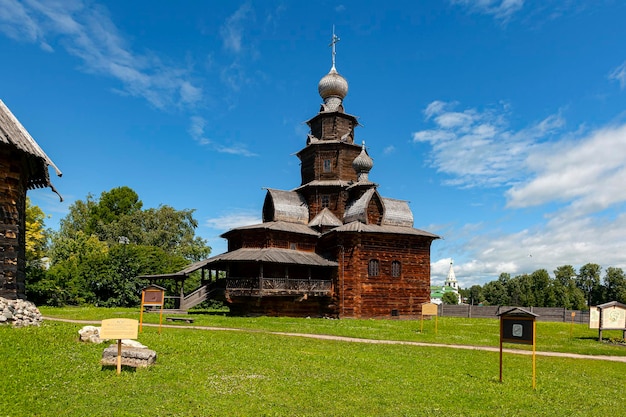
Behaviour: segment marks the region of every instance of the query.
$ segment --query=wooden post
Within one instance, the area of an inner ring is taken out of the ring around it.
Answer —
[[[536,387],[536,320],[533,320],[533,331],[532,352],[532,383],[533,391]]]
[[[118,339],[117,348],[117,375],[119,375],[121,374],[121,370],[122,350],[122,339]]]
[[[142,291],[141,303],[140,314],[139,328],[139,332],[142,333],[143,314],[144,306],[145,295],[145,291]]]
[[[500,319],[500,332],[499,353],[499,380],[501,384],[503,381],[503,328],[503,322],[501,318]]]

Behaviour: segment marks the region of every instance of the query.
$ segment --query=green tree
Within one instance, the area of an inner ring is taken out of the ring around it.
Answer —
[[[472,305],[476,305],[480,304],[483,300],[483,296],[482,287],[479,285],[474,285],[470,287],[468,296],[468,300]]]
[[[102,193],[99,200],[90,195],[83,201],[79,200],[70,206],[68,215],[61,221],[59,230],[52,240],[51,253],[51,269],[33,290],[35,296],[49,304],[57,305],[90,303],[105,306],[134,306],[140,301],[140,290],[147,282],[136,279],[137,276],[175,272],[183,268],[191,262],[206,258],[210,253],[210,248],[204,239],[194,236],[198,223],[193,217],[194,210],[178,210],[166,205],[153,209],[142,210],[143,205],[137,194],[129,187],[119,187]],[[196,277],[187,281],[185,286],[197,285],[200,278]],[[173,290],[176,283],[164,283],[165,287]]]
[[[45,256],[45,252],[48,245],[48,241],[49,239],[47,230],[45,228],[45,220],[46,216],[42,210],[36,205],[32,205],[30,198],[26,197],[25,236],[25,249],[27,262],[39,261]]]
[[[604,279],[604,302],[617,301],[622,303],[626,303],[626,277],[623,270],[621,268],[609,267],[606,271]]]
[[[42,210],[37,205],[32,205],[31,200],[27,197],[26,201],[25,224],[25,255],[26,259],[25,274],[25,282],[26,286],[25,291],[26,297],[37,304],[37,301],[41,301],[38,295],[38,288],[45,288],[47,281],[46,260],[45,258],[48,245],[50,232],[45,227],[45,220],[46,216]]]
[[[580,268],[576,281],[576,285],[583,291],[587,299],[587,306],[591,306],[601,298],[600,278],[601,268],[598,264],[588,263]]]
[[[459,303],[459,299],[458,295],[454,292],[450,291],[444,293],[442,297],[442,301],[444,304],[451,305],[456,305]]]
[[[501,274],[501,278],[506,278],[495,281],[491,281],[483,286],[483,293],[485,300],[488,305],[510,305],[510,301],[507,290],[506,285],[502,282],[508,282],[507,278],[508,274]]]

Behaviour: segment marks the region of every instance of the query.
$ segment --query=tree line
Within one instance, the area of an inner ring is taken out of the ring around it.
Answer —
[[[459,291],[468,304],[500,305],[530,307],[561,307],[574,310],[584,310],[590,306],[597,305],[612,301],[617,301],[626,304],[626,276],[622,268],[612,267],[607,267],[602,277],[602,267],[594,263],[588,263],[580,267],[577,272],[572,265],[564,265],[554,269],[552,278],[546,269],[540,269],[530,274],[524,274],[513,277],[507,273],[502,273],[497,280],[486,283],[482,286],[474,285],[467,289]]]
[[[97,198],[90,194],[83,200],[78,200],[71,205],[68,213],[60,222],[58,232],[45,228],[45,215],[41,209],[27,201],[26,218],[26,297],[36,304],[57,306],[89,304],[101,306],[133,306],[140,303],[141,289],[147,285],[146,280],[137,280],[137,276],[176,272],[192,262],[204,259],[212,252],[205,240],[194,234],[198,224],[191,209],[177,210],[167,205],[144,209],[143,204],[136,192],[129,187],[121,186],[104,192]],[[174,290],[174,283],[162,282],[169,291]],[[189,280],[188,286],[198,285],[198,278]]]

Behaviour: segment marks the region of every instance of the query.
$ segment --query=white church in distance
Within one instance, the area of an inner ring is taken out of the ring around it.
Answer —
[[[442,304],[442,300],[443,296],[447,293],[452,292],[456,294],[458,300],[458,304],[461,304],[461,297],[459,293],[459,289],[458,282],[455,275],[453,267],[453,262],[451,259],[449,270],[445,281],[443,286],[431,286],[431,291],[430,295],[431,303],[438,304]]]

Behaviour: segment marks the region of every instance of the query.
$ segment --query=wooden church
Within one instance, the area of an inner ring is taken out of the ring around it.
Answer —
[[[356,117],[344,111],[343,101],[348,91],[348,83],[335,69],[335,42],[334,36],[332,68],[319,82],[318,90],[323,102],[318,113],[307,122],[310,129],[305,146],[296,154],[301,162],[301,184],[292,190],[267,189],[262,211],[262,223],[233,229],[221,235],[228,240],[228,252],[196,263],[182,271],[168,276],[147,276],[143,278],[175,278],[183,280],[192,272],[202,270],[203,286],[187,296],[181,293],[179,308],[185,309],[217,294],[223,296],[232,313],[243,315],[323,316],[364,318],[383,317],[409,317],[421,314],[421,304],[430,301],[430,246],[436,235],[413,227],[414,219],[408,202],[380,196],[377,183],[370,181],[369,174],[374,164],[364,144],[355,144]]]

